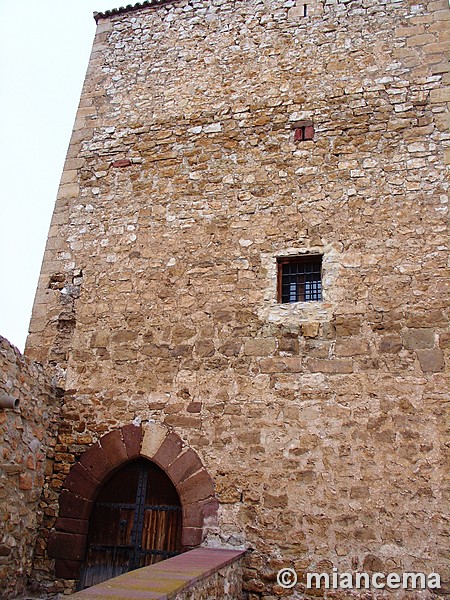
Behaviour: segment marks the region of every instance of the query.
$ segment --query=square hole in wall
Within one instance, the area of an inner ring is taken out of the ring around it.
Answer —
[[[297,125],[294,129],[294,141],[298,142],[299,141],[306,141],[314,139],[314,127],[311,122],[308,124],[303,124]]]

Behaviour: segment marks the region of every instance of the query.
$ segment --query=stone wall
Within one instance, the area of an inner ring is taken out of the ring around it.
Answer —
[[[242,585],[242,561],[238,561],[212,573],[208,576],[191,585],[188,589],[182,591],[173,596],[173,600],[207,600],[211,599],[232,600],[240,600],[243,598]]]
[[[70,600],[101,600],[107,596],[108,600],[132,600],[140,598],[147,598],[155,600],[242,600],[243,596],[242,585],[242,565],[244,552],[222,549],[198,548],[155,564],[125,573],[111,580],[98,584],[69,596]]]
[[[448,350],[446,278],[447,246],[445,216],[448,199],[448,64],[445,59],[450,13],[446,1],[371,0],[319,1],[303,4],[282,0],[184,0],[101,16],[52,222],[27,345],[27,354],[50,364],[66,390],[53,475],[48,478],[54,500],[48,503],[49,526],[59,513],[56,497],[70,468],[84,450],[106,433],[130,423],[156,422],[172,429],[197,453],[214,482],[219,503],[219,524],[202,543],[250,548],[244,583],[250,599],[270,599],[279,592],[274,575],[281,566],[293,566],[300,572],[319,568],[438,571],[444,576],[444,521],[443,474],[445,354]],[[323,302],[279,305],[276,296],[276,258],[309,252],[323,254]],[[294,128],[305,121],[314,123],[314,140],[295,142]],[[40,578],[51,577],[52,562],[43,559]]]
[[[22,355],[5,339],[0,337],[0,391],[19,400],[19,406],[15,409],[0,409],[0,434],[1,444],[0,467],[0,598],[10,599],[21,593],[27,588],[32,566],[33,554],[38,529],[43,519],[41,500],[45,474],[51,473],[51,458],[56,439],[56,418],[58,402],[55,397],[55,391],[41,366],[33,363]]]

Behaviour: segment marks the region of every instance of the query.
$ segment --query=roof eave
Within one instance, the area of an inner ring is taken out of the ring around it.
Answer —
[[[116,8],[102,12],[94,12],[93,15],[96,22],[97,22],[101,19],[106,18],[117,15],[135,11],[144,8],[156,8],[168,4],[172,4],[179,0],[146,0],[146,1],[137,3],[133,5],[130,4],[124,7]]]

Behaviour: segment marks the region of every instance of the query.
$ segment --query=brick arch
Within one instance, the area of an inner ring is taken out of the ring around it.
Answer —
[[[185,445],[178,435],[156,424],[149,424],[144,427],[128,424],[107,434],[85,451],[66,477],[59,498],[59,515],[53,530],[50,534],[47,548],[49,557],[55,559],[55,576],[64,579],[78,579],[81,566],[85,555],[90,515],[96,498],[107,479],[123,466],[134,459],[144,457],[154,462],[164,470],[174,484],[180,498],[183,513],[182,536],[182,550],[189,550],[201,544],[205,534],[205,518],[216,518],[218,502],[214,494],[213,482],[196,453]]]

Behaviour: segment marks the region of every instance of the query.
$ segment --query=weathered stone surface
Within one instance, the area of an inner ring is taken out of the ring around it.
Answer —
[[[443,352],[437,348],[430,350],[417,350],[417,355],[419,359],[420,365],[424,372],[439,372],[443,370],[445,365]]]
[[[69,532],[70,533],[87,534],[89,526],[89,521],[85,520],[66,518],[58,518],[55,524],[55,528],[61,531]]]
[[[178,491],[180,492],[180,498],[183,503],[189,504],[199,500],[204,500],[214,495],[214,487],[210,477],[205,470],[201,470],[182,482],[178,487]]]
[[[432,329],[411,329],[402,334],[403,341],[404,347],[412,350],[419,349],[432,348],[435,344],[435,331]]]
[[[122,436],[129,460],[140,456],[141,449],[142,435],[142,428],[139,426],[130,424],[124,425],[121,429]]]
[[[203,531],[201,528],[189,527],[185,527],[187,528],[183,528],[183,534],[181,542],[184,547],[195,547],[201,544]]]
[[[101,437],[101,447],[105,454],[110,464],[114,467],[118,466],[127,462],[128,458],[127,450],[122,438],[122,433],[120,430],[116,430]]]
[[[82,498],[67,490],[63,489],[59,495],[59,516],[69,518],[84,520],[88,519],[90,516],[93,504],[91,500]]]
[[[335,359],[331,360],[321,359],[312,359],[307,362],[308,367],[311,372],[334,373],[338,374],[351,373],[353,370],[353,366],[351,361],[346,359]]]
[[[201,469],[203,466],[196,453],[189,449],[183,453],[168,467],[167,472],[175,484],[178,484]]]
[[[156,453],[154,454],[153,459],[161,468],[165,469],[181,454],[183,447],[183,443],[177,434],[173,433],[169,433],[165,438],[163,442]]]
[[[400,336],[396,335],[384,335],[381,339],[379,345],[379,349],[381,353],[390,353],[397,354],[401,350],[403,346],[402,341]]]
[[[155,423],[148,423],[143,429],[143,436],[141,449],[140,454],[149,458],[151,460],[159,449],[165,438],[168,432],[165,428],[160,426]]]
[[[49,515],[48,530],[58,514],[58,493],[72,464],[106,433],[120,429],[129,460],[141,455],[141,429],[151,424],[171,430],[156,450],[149,439],[147,454],[176,479],[186,477],[182,456],[190,447],[205,467],[180,482],[183,504],[219,497],[220,507],[204,520],[209,543],[251,546],[253,565],[244,576],[251,600],[270,600],[284,593],[276,584],[275,564],[298,563],[303,573],[313,564],[345,571],[364,564],[402,570],[447,570],[440,550],[444,545],[443,453],[446,340],[448,322],[447,257],[448,65],[441,26],[450,15],[443,2],[356,0],[267,1],[179,0],[130,10],[101,18],[44,260],[27,347],[29,355],[48,365],[66,391],[58,444],[46,480],[42,508]],[[282,304],[277,301],[278,258],[321,253],[323,301]],[[62,491],[60,516],[87,519],[91,506]],[[39,576],[53,582],[52,564],[44,555],[46,532],[41,532]],[[295,125],[306,121],[314,123],[314,140],[295,142]],[[109,165],[126,157],[132,164],[121,169]],[[190,529],[201,529],[193,515]],[[348,590],[335,598],[352,598]]]
[[[80,459],[80,465],[83,466],[94,479],[100,482],[107,478],[113,469],[113,466],[109,460],[107,453],[98,443],[90,447],[87,451],[85,451]]]
[[[195,348],[195,350],[197,354],[201,357],[206,357],[214,355],[215,350],[214,343],[210,340],[200,340],[196,343]]]
[[[367,340],[363,339],[348,338],[338,339],[335,346],[335,352],[337,357],[341,356],[346,357],[354,356],[363,354],[367,354],[369,350],[369,344]]]
[[[86,538],[82,535],[73,533],[55,532],[50,535],[48,549],[48,553],[51,558],[59,558],[63,557],[69,560],[78,561],[84,559],[85,545]]]
[[[95,498],[99,485],[99,481],[80,463],[76,463],[71,469],[68,475],[64,481],[64,485],[65,489],[76,493],[80,496],[85,499],[93,500]]]
[[[197,502],[196,504],[188,504],[183,507],[183,522],[186,527],[202,528],[204,516],[200,506]]]
[[[249,339],[245,341],[244,346],[244,354],[248,356],[266,356],[272,354],[275,350],[276,346],[276,342],[274,339],[266,338],[260,339]]]
[[[55,573],[56,577],[64,579],[74,580],[79,578],[80,573],[80,569],[82,565],[82,561],[55,559]]]
[[[51,462],[56,442],[60,401],[49,376],[40,365],[34,363],[23,356],[5,338],[0,337],[0,394],[6,394],[20,401],[17,409],[0,409],[0,598],[11,598],[25,593],[32,570],[33,559],[39,552],[39,547],[35,548],[39,529],[43,527],[45,518],[40,507],[45,473],[52,473]]]

